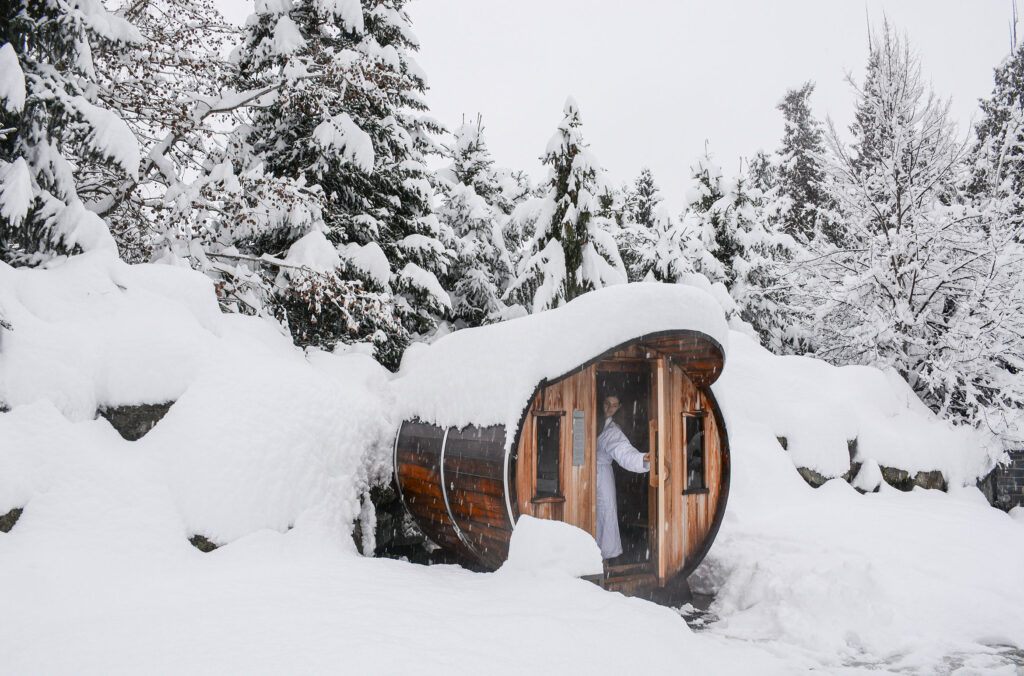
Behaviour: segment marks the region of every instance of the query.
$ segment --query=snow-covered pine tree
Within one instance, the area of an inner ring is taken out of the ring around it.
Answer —
[[[563,109],[564,117],[548,144],[541,161],[550,168],[543,195],[521,206],[514,215],[515,219],[533,224],[534,233],[527,245],[528,256],[524,258],[517,278],[510,287],[509,295],[518,297],[535,312],[558,306],[588,291],[626,281],[626,274],[612,234],[613,222],[599,216],[599,174],[603,172],[582,137],[579,109],[574,99],[569,96]]]
[[[975,125],[976,140],[971,152],[972,172],[969,190],[974,199],[984,202],[984,208],[998,210],[1018,224],[1024,221],[1024,45],[1021,45],[994,70],[994,87],[990,97],[981,101],[981,118]]]
[[[632,281],[653,280],[668,283],[675,283],[686,279],[701,267],[701,254],[705,256],[704,265],[714,265],[718,263],[701,245],[694,223],[672,218],[664,205],[658,204],[652,211],[650,228],[633,223],[631,228],[635,243],[633,253],[635,257],[634,267],[630,271]]]
[[[448,316],[451,310],[449,293],[438,283],[454,253],[446,247],[441,225],[432,210],[435,193],[433,173],[426,167],[427,156],[442,152],[432,137],[444,129],[427,114],[428,109],[423,97],[427,89],[425,76],[412,55],[419,48],[405,6],[409,0],[362,0],[365,28],[355,45],[362,66],[345,102],[354,122],[369,135],[375,155],[371,174],[351,164],[331,181],[321,181],[329,196],[339,195],[342,208],[336,212],[338,230],[343,241],[364,245],[372,243],[380,246],[392,265],[391,283],[401,310],[403,323],[410,332],[422,334],[432,330],[440,318]]]
[[[838,244],[842,242],[841,221],[836,216],[823,185],[824,175],[821,165],[825,151],[824,134],[820,123],[811,112],[809,100],[815,83],[807,82],[799,88],[788,90],[776,108],[782,112],[785,123],[776,174],[776,197],[779,207],[778,215],[783,232],[806,243],[822,237],[826,243]]]
[[[446,148],[451,164],[439,173],[446,184],[438,216],[454,233],[456,256],[442,280],[445,287],[451,290],[453,318],[457,325],[476,326],[500,319],[506,308],[502,298],[514,272],[502,231],[502,223],[506,216],[499,206],[502,199],[501,185],[483,135],[482,119],[478,116],[475,122],[462,124],[453,131],[451,144]]]
[[[784,275],[797,251],[797,242],[789,235],[780,231],[780,222],[768,216],[774,205],[754,184],[754,179],[741,165],[738,176],[727,184],[726,199],[728,206],[723,214],[726,230],[735,234],[737,250],[732,262],[734,278],[729,290],[741,319],[752,326],[764,346],[777,353],[794,344],[800,334],[794,325],[794,310],[788,283],[784,282]]]
[[[720,269],[712,269],[705,266],[697,270],[714,282],[724,282],[728,288],[735,279],[733,260],[739,251],[740,244],[725,217],[727,211],[730,207],[730,201],[724,193],[722,170],[706,147],[705,152],[691,167],[691,187],[687,194],[687,214],[691,215],[696,222],[697,238],[720,264]]]
[[[654,180],[652,171],[645,166],[636,179],[632,188],[627,194],[626,203],[632,222],[648,228],[653,226],[657,207],[663,200],[660,190]]]
[[[79,167],[86,162],[105,165],[116,177],[134,177],[139,170],[140,152],[135,136],[117,113],[103,106],[96,97],[97,74],[92,55],[98,50],[140,41],[141,36],[130,23],[109,13],[98,0],[71,3],[13,0],[0,7],[0,25],[4,28],[0,50],[0,260],[15,264],[37,264],[54,255],[103,247],[117,251],[105,222],[86,208],[79,194]]]
[[[963,199],[959,185],[966,143],[958,139],[948,115],[948,104],[925,89],[918,62],[905,38],[898,37],[887,27],[874,41],[866,84],[857,91],[859,97],[854,146],[848,146],[831,125],[828,139],[834,160],[828,165],[829,187],[847,221],[850,245],[820,258],[809,291],[809,304],[815,305],[818,354],[837,363],[862,363],[895,368],[931,408],[956,420],[979,422],[1021,402],[1021,378],[1009,375],[1021,366],[1021,288],[1020,247],[1014,247],[1003,229],[986,222]]]
[[[625,217],[616,236],[619,250],[626,268],[629,281],[641,281],[650,270],[649,251],[643,251],[656,237],[650,232],[655,225],[656,212],[663,198],[653,178],[652,172],[645,166],[635,181],[634,185],[625,192]]]
[[[339,261],[330,282],[304,283],[284,286],[282,304],[297,342],[373,340],[379,360],[393,367],[411,332],[427,332],[450,310],[450,297],[437,280],[451,257],[441,237],[441,227],[431,209],[434,188],[423,156],[436,148],[429,135],[441,128],[423,115],[425,81],[410,52],[417,47],[401,0],[261,0],[247,26],[245,41],[239,51],[238,91],[267,92],[229,150],[227,172],[252,185],[271,208],[256,214],[256,227],[251,227],[252,190],[242,190],[229,226],[231,243],[249,257],[282,259],[303,237],[321,230],[336,249]],[[367,301],[359,323],[349,321],[354,314],[340,311],[362,298]]]

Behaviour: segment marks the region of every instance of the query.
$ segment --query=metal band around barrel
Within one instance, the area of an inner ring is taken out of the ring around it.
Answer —
[[[448,436],[451,428],[445,429],[440,458],[440,478],[444,503],[452,526],[458,538],[469,550],[473,555],[482,560],[482,557],[476,549],[469,541],[457,523],[451,509],[448,494],[448,488],[445,475],[445,454]]]
[[[510,526],[514,529],[516,522],[513,514],[510,497],[509,484],[509,469],[511,454],[510,450],[506,447],[504,455],[504,469],[503,473],[504,493],[504,499]]]

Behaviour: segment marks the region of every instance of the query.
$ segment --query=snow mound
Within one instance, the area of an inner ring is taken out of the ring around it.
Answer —
[[[176,399],[199,373],[217,359],[215,346],[223,323],[210,279],[191,270],[161,265],[127,265],[105,250],[73,257],[48,269],[15,269],[0,262],[0,313],[13,329],[0,331],[0,400],[13,407],[46,398],[72,420],[90,420],[98,407],[164,402]]]
[[[986,438],[972,428],[954,426],[933,414],[898,374],[864,366],[835,367],[817,359],[795,356],[776,357],[745,335],[733,331],[730,341],[731,349],[727,365],[713,388],[727,421],[742,420],[745,425],[756,427],[763,440],[781,451],[774,438],[785,438],[788,455],[796,466],[809,468],[827,477],[840,477],[850,469],[851,442],[856,440],[854,461],[874,460],[879,465],[907,470],[912,476],[919,471],[940,470],[950,484],[969,484],[992,468],[997,451],[986,447]]]
[[[690,286],[647,283],[616,285],[588,293],[559,308],[479,328],[454,332],[429,345],[413,345],[406,351],[394,386],[401,419],[417,418],[442,426],[505,424],[506,430],[514,430],[531,394],[542,380],[555,378],[625,342],[654,332],[670,330],[691,330],[702,332],[727,349],[728,330],[720,305],[707,293]]]
[[[143,522],[151,516],[172,545],[197,532],[219,543],[231,542],[265,528],[283,532],[309,519],[338,534],[349,535],[370,485],[388,480],[394,423],[389,414],[388,372],[365,354],[302,353],[271,320],[220,313],[210,280],[191,270],[156,264],[128,265],[99,253],[76,256],[48,269],[26,270],[0,266],[0,313],[13,329],[0,331],[0,392],[12,410],[0,416],[0,513],[23,506],[31,520],[45,519],[49,509],[93,536],[111,508],[90,508],[110,502],[132,504],[135,493],[145,492],[151,515],[122,528],[120,537],[152,538]],[[173,401],[168,414],[145,436],[136,442],[125,442],[105,420],[93,420],[97,407]]]
[[[541,575],[580,577],[588,575],[597,575],[603,573],[603,560],[596,542],[589,533],[567,523],[536,518],[523,514],[518,519],[511,538],[508,558],[502,569]]]

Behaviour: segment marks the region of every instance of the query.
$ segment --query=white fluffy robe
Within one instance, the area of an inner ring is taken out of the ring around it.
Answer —
[[[635,472],[644,472],[649,470],[649,463],[644,461],[643,454],[633,447],[617,424],[609,417],[597,441],[597,541],[604,559],[608,559],[620,555],[622,551],[617,513],[615,482],[612,467],[613,460],[626,469]]]

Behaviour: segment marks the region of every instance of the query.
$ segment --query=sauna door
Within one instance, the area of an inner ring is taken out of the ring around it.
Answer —
[[[619,360],[602,361],[597,370],[597,405],[600,412],[605,397],[611,394],[617,395],[622,405],[615,419],[625,435],[636,449],[643,453],[653,452],[656,409],[654,405],[651,363],[645,359]],[[622,555],[614,560],[615,565],[642,568],[651,572],[656,565],[658,548],[657,503],[649,474],[631,472],[613,463],[619,531],[623,549]],[[600,433],[604,423],[602,418],[598,425]]]

